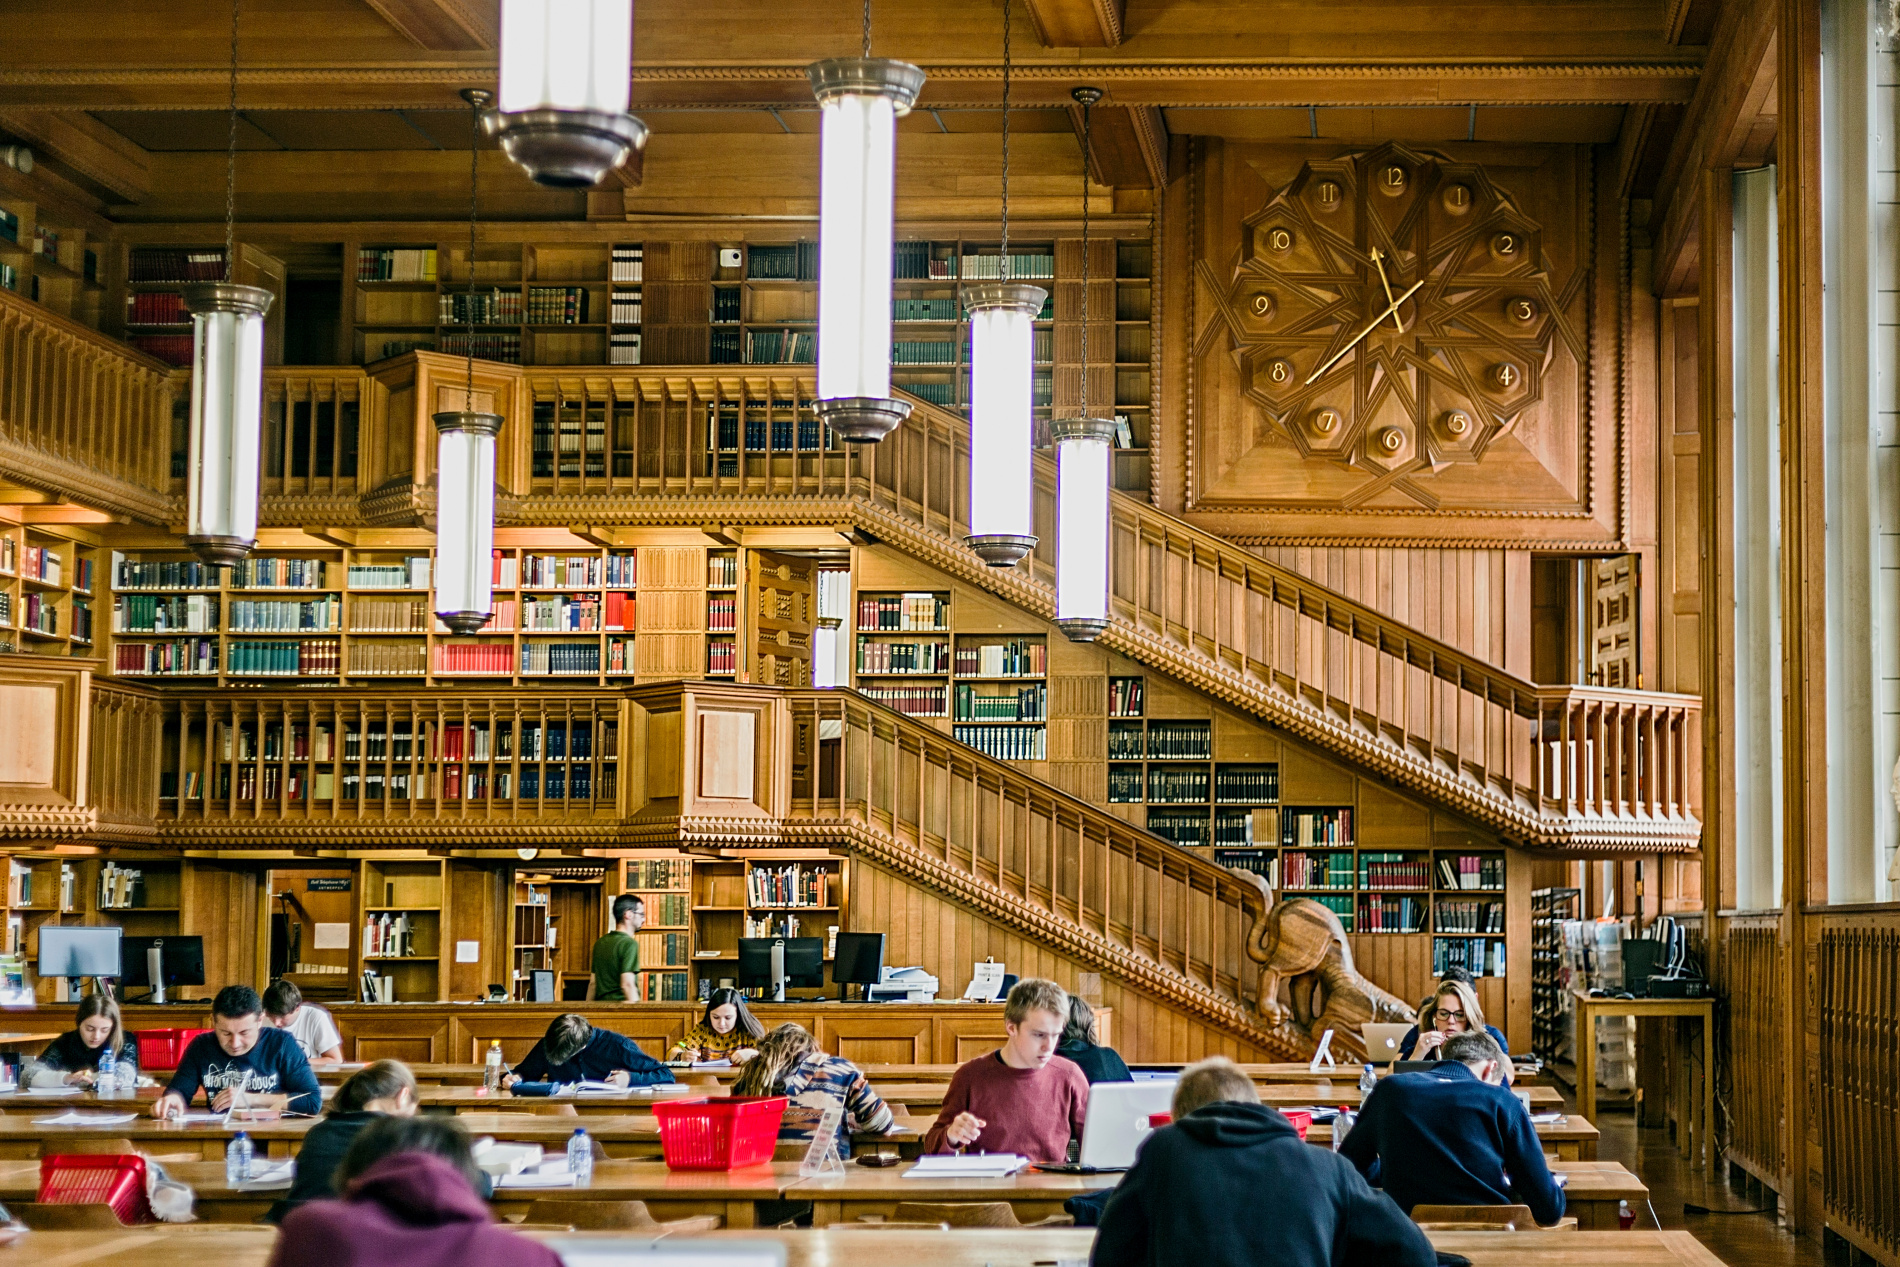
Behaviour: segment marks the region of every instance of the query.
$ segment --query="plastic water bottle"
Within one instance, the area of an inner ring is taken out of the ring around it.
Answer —
[[[492,1094],[499,1089],[502,1076],[503,1054],[499,1040],[494,1040],[486,1053],[483,1086],[488,1093]]]
[[[1635,1215],[1627,1200],[1620,1200],[1618,1204],[1618,1227],[1622,1230],[1629,1230],[1633,1228],[1635,1221]]]
[[[570,1174],[574,1176],[577,1186],[590,1183],[593,1170],[593,1160],[592,1142],[585,1129],[576,1127],[567,1145],[567,1163]]]
[[[95,1093],[104,1098],[112,1098],[117,1094],[118,1088],[117,1061],[112,1041],[108,1038],[99,1058],[94,1085]]]
[[[129,1098],[136,1094],[138,1075],[138,1066],[134,1059],[120,1057],[116,1064],[118,1098]]]
[[[1340,1105],[1333,1122],[1331,1145],[1333,1151],[1339,1151],[1347,1135],[1353,1127],[1356,1117],[1348,1106]]]
[[[253,1145],[247,1133],[240,1130],[227,1146],[225,1159],[227,1186],[235,1186],[251,1179],[254,1153]]]
[[[1361,1107],[1377,1085],[1377,1076],[1374,1066],[1370,1063],[1366,1063],[1357,1085],[1361,1095]]]

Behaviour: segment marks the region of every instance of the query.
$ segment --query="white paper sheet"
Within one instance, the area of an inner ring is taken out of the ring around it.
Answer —
[[[348,950],[350,945],[351,925],[346,922],[317,922],[314,927],[313,949],[321,950],[332,949]]]
[[[228,1115],[224,1113],[199,1111],[201,1112],[186,1112],[172,1119],[181,1124],[225,1123]]]
[[[1027,1157],[1015,1154],[952,1154],[921,1157],[914,1166],[903,1173],[905,1178],[927,1179],[936,1178],[1006,1177],[1025,1169],[1030,1163]]]
[[[455,963],[478,963],[480,959],[480,942],[476,940],[458,940],[456,944]]]
[[[55,1117],[34,1120],[33,1125],[85,1125],[96,1126],[123,1125],[137,1120],[140,1115],[136,1113],[120,1114],[98,1113],[85,1113],[77,1111],[70,1111]]]
[[[496,1182],[496,1187],[501,1189],[516,1188],[550,1188],[575,1186],[576,1178],[568,1169],[564,1159],[545,1163],[539,1170],[528,1170],[506,1176]]]
[[[24,1093],[29,1096],[52,1098],[81,1095],[86,1088],[75,1085],[62,1085],[27,1088]]]
[[[287,1189],[293,1184],[295,1172],[295,1158],[290,1158],[280,1163],[254,1168],[252,1178],[237,1185],[237,1189],[243,1191],[265,1191]]]

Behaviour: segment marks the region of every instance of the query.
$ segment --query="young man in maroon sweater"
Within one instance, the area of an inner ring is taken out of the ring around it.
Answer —
[[[1065,990],[1052,981],[1032,978],[1020,981],[1009,993],[1004,1014],[1008,1038],[1002,1049],[958,1067],[948,1087],[940,1114],[924,1139],[924,1153],[973,1151],[1020,1154],[1037,1163],[1066,1161],[1071,1138],[1080,1138],[1090,1090],[1085,1075],[1075,1063],[1056,1054],[1070,1008]]]

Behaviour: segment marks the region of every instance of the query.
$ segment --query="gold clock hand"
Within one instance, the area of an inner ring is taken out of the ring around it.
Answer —
[[[1355,336],[1350,342],[1310,375],[1305,384],[1309,386],[1341,359],[1383,322],[1387,316],[1395,314],[1398,308],[1423,285],[1423,278],[1396,298],[1389,306]]]
[[[1391,312],[1395,329],[1402,332],[1402,324],[1397,314],[1389,281],[1383,269],[1383,256],[1380,250],[1376,247],[1371,250],[1369,257],[1377,269],[1389,304],[1394,306],[1388,309]]]

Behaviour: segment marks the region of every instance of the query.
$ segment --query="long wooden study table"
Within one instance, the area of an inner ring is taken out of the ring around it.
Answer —
[[[587,1187],[500,1187],[492,1201],[498,1216],[520,1219],[536,1199],[644,1201],[656,1219],[667,1220],[709,1214],[723,1216],[726,1227],[754,1227],[760,1201],[811,1201],[816,1226],[857,1222],[868,1216],[891,1218],[900,1202],[1009,1202],[1023,1223],[1060,1213],[1067,1198],[1116,1186],[1120,1174],[1087,1176],[1028,1172],[1000,1179],[910,1179],[905,1166],[877,1169],[847,1164],[844,1174],[801,1179],[796,1161],[782,1161],[731,1172],[670,1170],[658,1159],[599,1161]],[[1639,1179],[1616,1162],[1557,1163],[1558,1172],[1568,1174],[1568,1210],[1584,1229],[1615,1229],[1620,1201],[1642,1210],[1648,1191]],[[167,1173],[196,1190],[198,1217],[210,1222],[249,1222],[259,1217],[283,1189],[231,1189],[220,1161],[167,1162]],[[33,1201],[39,1178],[38,1162],[0,1160],[0,1203]]]
[[[715,1241],[770,1240],[786,1246],[788,1267],[883,1267],[890,1263],[928,1263],[936,1267],[1029,1267],[1054,1261],[1086,1260],[1094,1240],[1094,1229],[1044,1229],[864,1232],[814,1229],[715,1232],[704,1235]],[[89,1232],[32,1232],[0,1248],[0,1267],[33,1267],[45,1263],[86,1264],[90,1267],[199,1267],[209,1261],[224,1267],[263,1267],[275,1238],[275,1228],[198,1224]],[[1577,1267],[1581,1264],[1615,1262],[1620,1267],[1723,1267],[1721,1261],[1688,1232],[1580,1232],[1568,1235],[1528,1232],[1429,1233],[1436,1248],[1468,1257],[1475,1267]],[[585,1237],[626,1241],[626,1234],[566,1233],[561,1238]]]

